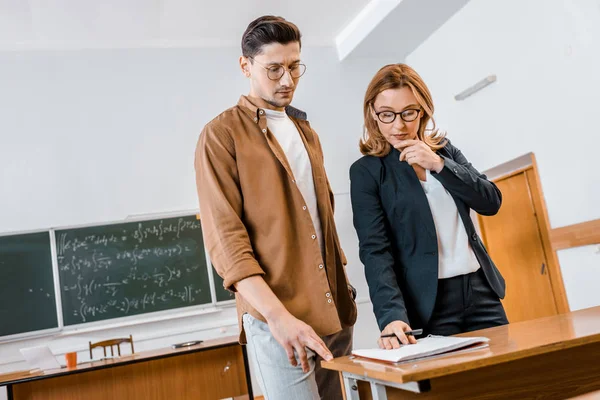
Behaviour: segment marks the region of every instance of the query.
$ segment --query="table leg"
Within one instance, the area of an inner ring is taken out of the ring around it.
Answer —
[[[357,379],[350,374],[342,373],[343,379],[344,384],[345,400],[360,400],[360,396],[359,396]]]
[[[387,395],[386,388],[384,385],[374,382],[370,382],[371,392],[373,400],[386,400],[388,399]]]
[[[346,400],[360,400],[360,396],[358,388],[358,381],[363,381],[369,383],[371,390],[371,395],[374,400],[386,400],[388,399],[386,387],[391,387],[414,393],[421,393],[431,391],[431,386],[428,380],[416,382],[409,382],[401,384],[397,383],[380,381],[380,380],[352,374],[353,373],[342,372]]]
[[[246,345],[242,345],[242,350],[246,380],[247,384],[248,396],[249,400],[253,400],[254,398],[253,393],[251,376],[249,366],[249,362],[247,352]]]

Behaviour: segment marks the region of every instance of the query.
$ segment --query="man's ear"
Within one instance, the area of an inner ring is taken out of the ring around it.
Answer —
[[[239,61],[240,67],[242,71],[242,72],[246,77],[250,77],[251,72],[250,69],[250,62],[248,58],[244,56],[240,56]]]

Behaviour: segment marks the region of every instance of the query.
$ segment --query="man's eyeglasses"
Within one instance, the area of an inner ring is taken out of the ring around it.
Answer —
[[[248,57],[265,69],[267,70],[267,76],[270,80],[277,81],[281,79],[285,72],[286,67],[280,64],[266,66],[251,57]],[[300,63],[296,63],[288,68],[291,76],[294,79],[300,78],[304,74],[306,70],[306,65]]]
[[[377,117],[382,123],[389,124],[393,123],[395,120],[398,114],[402,120],[406,122],[411,122],[417,119],[421,110],[419,109],[406,109],[401,112],[385,111],[376,112]]]

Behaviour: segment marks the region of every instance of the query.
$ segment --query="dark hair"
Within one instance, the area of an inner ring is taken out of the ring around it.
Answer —
[[[261,53],[263,46],[273,43],[287,44],[293,42],[298,42],[301,46],[301,34],[297,26],[281,17],[273,16],[263,16],[256,19],[249,24],[244,33],[241,41],[242,55],[246,57],[253,57]]]

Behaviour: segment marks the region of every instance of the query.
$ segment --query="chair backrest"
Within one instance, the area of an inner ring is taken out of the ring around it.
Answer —
[[[128,338],[123,338],[111,339],[94,343],[93,344],[90,340],[89,345],[90,359],[93,359],[92,349],[98,347],[103,347],[104,357],[107,357],[107,352],[106,350],[108,346],[110,348],[111,356],[114,356],[114,346],[118,347],[117,348],[117,352],[119,356],[121,355],[120,346],[123,343],[130,343],[131,351],[132,355],[134,352],[134,346],[132,336],[130,334]]]

